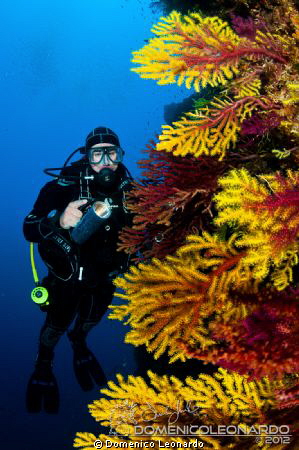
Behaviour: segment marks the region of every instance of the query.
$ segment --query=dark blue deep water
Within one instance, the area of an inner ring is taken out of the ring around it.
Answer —
[[[0,339],[1,345],[1,417],[0,450],[70,450],[76,431],[96,432],[98,427],[87,411],[87,404],[99,397],[98,389],[88,393],[82,392],[74,379],[69,342],[64,336],[57,347],[54,369],[60,388],[62,406],[58,415],[43,414],[34,415],[26,413],[24,401],[26,385],[33,368],[39,331],[44,319],[43,313],[32,303],[29,297],[33,282],[29,260],[29,245],[22,236],[22,220],[31,208],[40,188],[50,179],[42,172],[44,167],[60,167],[69,153],[82,144],[89,131],[98,125],[106,125],[116,131],[126,152],[126,163],[134,176],[138,176],[137,162],[147,142],[159,132],[163,123],[164,105],[180,99],[187,95],[185,89],[174,86],[158,86],[154,81],[141,79],[131,71],[131,51],[140,49],[150,35],[151,25],[156,22],[161,12],[151,10],[149,0],[14,0],[10,2],[3,0],[0,6],[1,17],[0,38],[1,119],[0,124],[1,148],[1,284],[0,289],[1,311]],[[133,346],[122,343],[126,328],[119,322],[108,320],[106,316],[89,337],[90,346],[99,359],[109,379],[114,379],[117,372],[125,374],[136,373],[142,369],[136,360]],[[46,273],[42,263],[37,261],[40,278]]]

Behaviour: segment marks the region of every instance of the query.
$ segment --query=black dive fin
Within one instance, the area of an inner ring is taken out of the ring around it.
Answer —
[[[30,378],[27,386],[26,397],[26,408],[29,413],[36,413],[40,412],[44,409],[48,413],[53,414],[58,413],[59,409],[59,391],[56,379],[50,367],[37,367],[33,373]]]
[[[95,383],[97,386],[101,386],[106,385],[107,379],[103,370],[99,363],[93,354],[89,349],[85,348],[84,351],[80,350],[74,350],[74,357],[73,361],[74,371],[76,378],[80,386],[84,391],[88,391],[93,389]]]

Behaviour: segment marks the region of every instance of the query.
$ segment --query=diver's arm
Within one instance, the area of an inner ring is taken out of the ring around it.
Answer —
[[[30,241],[31,242],[38,242],[40,241],[42,237],[40,233],[40,227],[41,223],[44,218],[39,216],[37,211],[33,209],[26,217],[23,224],[23,232],[26,240]]]
[[[59,221],[60,216],[70,201],[72,193],[67,186],[64,187],[59,185],[56,181],[51,181],[42,188],[31,212],[26,217],[23,224],[23,232],[26,240],[33,242],[39,242],[44,236],[44,229],[53,224],[58,227],[60,226]],[[48,214],[56,209],[57,213],[53,218],[48,218]]]

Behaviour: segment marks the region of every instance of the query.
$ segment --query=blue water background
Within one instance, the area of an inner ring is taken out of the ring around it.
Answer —
[[[143,80],[130,71],[131,52],[142,47],[151,35],[150,28],[160,15],[159,11],[151,11],[149,0],[60,0],[44,1],[3,0],[0,6],[1,28],[0,73],[1,85],[1,177],[2,216],[1,225],[1,316],[0,339],[2,351],[1,364],[1,417],[0,450],[70,450],[76,431],[97,432],[98,426],[88,413],[87,404],[99,397],[98,389],[84,394],[77,385],[72,370],[72,355],[68,341],[64,336],[57,347],[54,369],[59,384],[61,396],[61,408],[58,415],[28,414],[25,409],[25,387],[33,368],[39,331],[45,317],[29,299],[33,283],[29,259],[29,245],[22,236],[22,220],[31,208],[40,189],[49,179],[43,172],[44,167],[60,167],[70,152],[84,143],[84,138],[92,128],[101,125],[109,126],[116,131],[126,152],[126,163],[134,176],[138,176],[137,162],[148,141],[162,130],[164,105],[185,97],[186,89],[175,86],[158,86],[153,80]],[[115,378],[115,373],[120,372],[125,375],[137,370],[132,346],[123,343],[125,328],[120,322],[109,320],[105,317],[99,326],[91,332],[89,343],[101,362],[109,380]],[[39,260],[38,269],[41,278],[46,271]]]

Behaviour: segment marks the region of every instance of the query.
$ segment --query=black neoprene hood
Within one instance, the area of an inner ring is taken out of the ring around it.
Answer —
[[[114,131],[113,132],[110,128],[104,127],[98,127],[94,129],[87,135],[86,140],[85,148],[87,150],[93,146],[100,143],[109,143],[118,146],[120,146],[119,138],[118,137]]]

